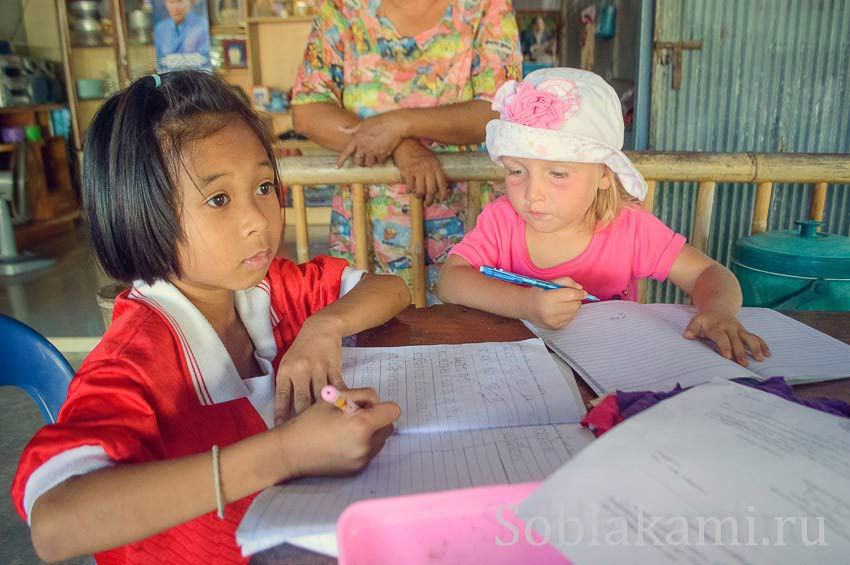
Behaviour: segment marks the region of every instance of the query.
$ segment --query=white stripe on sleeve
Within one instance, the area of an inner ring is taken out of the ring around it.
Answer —
[[[86,474],[96,470],[114,465],[114,461],[109,457],[100,445],[88,445],[75,448],[59,453],[48,460],[35,470],[28,479],[25,489],[23,504],[29,525],[32,507],[37,499],[43,494],[64,481],[74,476]]]
[[[350,267],[345,267],[342,274],[339,297],[342,297],[353,289],[360,281],[363,275],[367,271],[352,268]]]

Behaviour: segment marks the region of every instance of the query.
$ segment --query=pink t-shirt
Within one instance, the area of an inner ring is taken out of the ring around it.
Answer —
[[[550,268],[540,268],[534,265],[529,255],[525,237],[526,222],[512,207],[507,196],[503,196],[484,208],[477,221],[476,227],[449,253],[461,256],[476,268],[487,265],[523,275],[545,280],[568,276],[582,285],[585,290],[603,300],[619,299],[637,301],[637,280],[648,277],[658,280],[666,279],[675,260],[685,243],[685,238],[673,231],[652,214],[638,207],[627,207],[606,227],[594,234],[587,248],[576,258]]]

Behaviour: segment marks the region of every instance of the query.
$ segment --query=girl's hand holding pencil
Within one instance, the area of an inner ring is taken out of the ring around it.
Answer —
[[[584,291],[581,285],[569,277],[563,277],[550,281],[541,280],[488,266],[481,266],[479,270],[484,276],[514,284],[529,287],[523,295],[526,304],[522,309],[525,313],[522,318],[530,321],[536,325],[550,329],[558,329],[565,326],[575,317],[582,300],[599,301],[599,298]]]
[[[287,479],[304,476],[325,475],[347,475],[359,471],[380,451],[386,440],[394,432],[393,423],[402,415],[399,406],[392,402],[379,402],[375,390],[368,388],[340,391],[337,399],[354,410],[343,409],[334,402],[319,401],[278,429],[282,437],[280,442],[284,464],[288,466]]]
[[[525,313],[523,317],[538,326],[550,329],[559,329],[570,323],[577,313],[587,294],[580,285],[568,277],[562,277],[551,281],[564,287],[548,290],[540,288],[528,287],[523,295],[525,303],[523,307]]]

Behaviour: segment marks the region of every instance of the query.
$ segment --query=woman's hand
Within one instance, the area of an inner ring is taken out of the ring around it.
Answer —
[[[307,319],[291,346],[283,356],[276,375],[276,383],[274,413],[275,427],[280,425],[288,418],[291,405],[297,414],[306,410],[319,395],[322,387],[330,383],[342,391],[347,388],[341,376],[342,358],[341,342],[343,337],[332,320],[315,315]]]
[[[410,193],[424,200],[424,206],[430,206],[434,201],[437,193],[442,200],[448,199],[448,181],[439,161],[431,150],[425,147],[418,141],[406,138],[398,147],[393,154],[395,164],[400,169],[403,180],[408,187]]]
[[[587,295],[580,285],[568,277],[562,277],[551,281],[567,288],[547,290],[536,288],[528,288],[526,293],[527,301],[525,318],[536,325],[549,329],[559,329],[569,324],[578,312],[581,302]]]
[[[405,133],[406,123],[398,112],[389,112],[367,118],[355,125],[346,127],[340,126],[340,131],[353,137],[340,153],[337,163],[337,167],[341,167],[349,157],[353,157],[353,165],[371,167],[377,164],[383,164],[392,154],[402,141]]]
[[[693,317],[685,331],[684,337],[688,339],[709,339],[717,345],[720,354],[727,359],[733,360],[744,367],[748,366],[746,349],[755,360],[760,361],[771,354],[767,345],[763,339],[757,335],[747,331],[735,316],[724,312],[714,312],[708,311],[700,313]]]
[[[280,428],[281,446],[288,470],[285,474],[287,479],[312,475],[344,475],[353,473],[361,469],[378,453],[393,430],[393,422],[401,416],[401,409],[393,402],[379,403],[374,389],[349,389],[343,393],[347,402],[357,404],[360,408],[354,413],[348,414],[328,402],[318,402]]]

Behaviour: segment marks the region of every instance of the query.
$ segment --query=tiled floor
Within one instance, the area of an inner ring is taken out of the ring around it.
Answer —
[[[49,240],[35,250],[39,255],[58,259],[55,265],[42,271],[15,277],[0,277],[0,312],[22,320],[47,337],[96,337],[103,333],[103,324],[96,300],[96,290],[108,282],[98,271],[83,227],[75,232]],[[8,492],[22,449],[35,432],[43,423],[40,413],[27,394],[14,387],[0,387],[0,565],[18,565],[41,563],[30,544],[28,527],[16,516]],[[328,228],[321,226],[310,226],[311,256],[327,252],[326,240]],[[287,231],[284,255],[294,259],[294,231],[291,226]],[[68,355],[69,361],[76,369],[82,361],[82,355]],[[91,559],[76,559],[68,563],[91,563]]]

